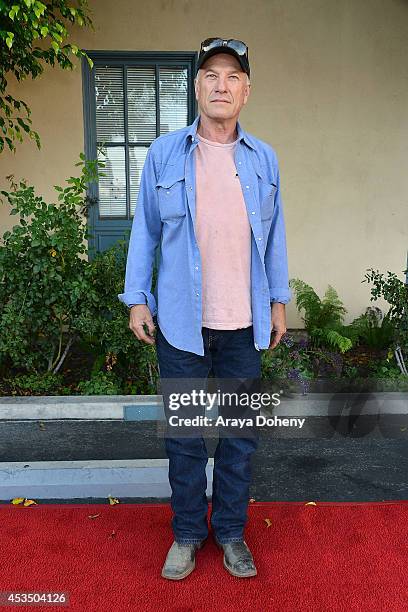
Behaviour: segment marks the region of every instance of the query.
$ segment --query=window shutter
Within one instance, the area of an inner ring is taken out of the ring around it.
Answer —
[[[157,137],[189,125],[196,115],[196,104],[192,76],[195,72],[196,52],[143,52],[91,51],[86,52],[94,64],[91,70],[86,60],[82,59],[85,99],[85,148],[87,157],[93,159],[97,158],[105,163],[98,180],[89,187],[88,196],[97,203],[91,206],[88,220],[90,253],[104,250],[118,239],[126,237],[131,227],[139,195],[141,175],[149,146]]]

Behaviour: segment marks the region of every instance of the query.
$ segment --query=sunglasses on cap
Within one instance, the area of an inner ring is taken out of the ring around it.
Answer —
[[[225,48],[225,51],[235,56],[239,62],[242,68],[249,76],[250,74],[250,70],[248,56],[248,46],[242,41],[234,39],[224,39],[217,37],[212,38],[208,38],[201,43],[198,61],[198,69],[202,66],[206,59],[218,52],[222,52]]]
[[[208,51],[213,48],[218,47],[224,46],[228,47],[233,50],[240,55],[244,56],[248,54],[248,49],[246,44],[242,41],[234,39],[208,38],[201,43],[200,54]]]

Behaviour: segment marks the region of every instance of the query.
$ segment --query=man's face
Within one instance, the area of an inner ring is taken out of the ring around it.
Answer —
[[[238,116],[242,107],[246,104],[250,90],[250,86],[247,75],[242,69],[237,59],[230,54],[222,53],[218,53],[207,60],[198,72],[197,78],[195,81],[195,93],[201,113],[213,119],[230,119]]]

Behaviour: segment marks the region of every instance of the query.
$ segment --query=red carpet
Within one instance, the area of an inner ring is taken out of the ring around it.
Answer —
[[[175,612],[228,612],[246,610],[250,612],[309,612],[383,612],[408,612],[408,501],[405,502],[347,503],[317,502],[316,506],[295,502],[251,503],[245,538],[253,553],[258,570],[258,577],[243,579],[232,577],[222,566],[222,553],[216,548],[211,535],[204,548],[197,553],[195,571],[183,581],[167,581],[160,576],[161,568],[172,539],[170,521],[172,514],[170,506],[158,504],[74,505],[0,506],[1,534],[1,554],[0,591],[51,592],[67,591],[70,596],[70,606],[17,606],[22,611],[67,609],[87,612],[116,611],[155,612],[159,609]],[[99,517],[91,519],[87,516],[99,513]],[[265,517],[272,522],[268,528]]]

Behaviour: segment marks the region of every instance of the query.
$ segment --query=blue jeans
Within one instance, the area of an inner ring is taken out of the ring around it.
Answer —
[[[211,368],[216,378],[261,378],[261,352],[254,349],[253,326],[232,330],[217,330],[203,327],[204,356],[178,349],[168,343],[160,329],[155,316],[156,334],[156,347],[160,378],[207,378]],[[178,438],[165,436],[165,447],[169,462],[169,482],[172,490],[171,505],[173,512],[172,527],[175,540],[180,543],[199,543],[208,537],[208,515],[206,466],[208,459],[207,449],[203,437]],[[220,437],[214,457],[211,527],[218,541],[224,543],[243,540],[249,500],[249,487],[251,479],[251,455],[258,446],[258,434],[250,438]]]

